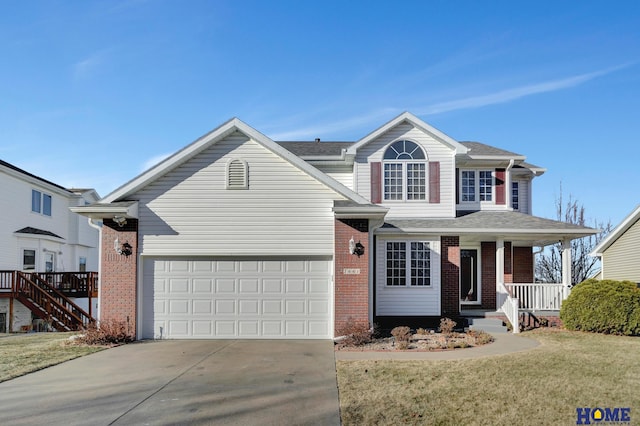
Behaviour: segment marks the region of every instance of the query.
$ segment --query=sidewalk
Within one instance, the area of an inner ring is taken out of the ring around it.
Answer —
[[[335,351],[335,357],[336,361],[368,360],[451,360],[470,359],[507,354],[529,350],[538,346],[539,342],[533,339],[510,333],[497,333],[493,335],[495,341],[489,344],[472,348],[451,350],[447,351],[424,351],[420,352],[404,351]]]

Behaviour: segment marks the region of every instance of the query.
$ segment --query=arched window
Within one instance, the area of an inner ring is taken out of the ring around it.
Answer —
[[[243,160],[238,159],[234,159],[227,163],[227,189],[248,189],[248,167],[247,163]]]
[[[386,149],[383,158],[383,178],[384,200],[394,201],[415,200],[426,200],[427,195],[426,186],[426,157],[424,152],[420,146],[414,142],[407,140],[401,140],[393,143]]]

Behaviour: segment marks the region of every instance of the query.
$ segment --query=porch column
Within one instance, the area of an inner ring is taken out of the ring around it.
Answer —
[[[497,239],[496,242],[496,282],[504,284],[504,253],[505,245],[503,239]]]
[[[572,263],[571,256],[571,239],[563,239],[561,249],[562,247],[562,274],[563,294],[563,298],[566,299],[569,294],[569,289],[572,283],[572,272],[571,267]]]

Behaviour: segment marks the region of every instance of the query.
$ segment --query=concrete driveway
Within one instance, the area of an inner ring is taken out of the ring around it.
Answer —
[[[333,342],[329,341],[223,341],[166,341],[137,343],[111,349],[74,360],[0,384],[0,424],[23,425],[176,425],[180,424],[251,425],[293,425],[297,424],[340,425]]]

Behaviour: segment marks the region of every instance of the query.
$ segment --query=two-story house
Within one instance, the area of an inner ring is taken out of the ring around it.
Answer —
[[[533,248],[563,241],[563,265],[570,264],[570,240],[592,234],[594,230],[532,216],[532,181],[545,170],[526,162],[522,155],[475,142],[458,142],[409,113],[402,114],[356,142],[276,142],[237,119],[232,119],[125,184],[95,204],[71,210],[102,221],[101,316],[130,323],[140,338],[330,338],[340,334],[347,322],[388,325],[427,324],[442,317],[458,318],[463,310],[474,308],[504,312],[511,321],[532,295],[534,262]],[[566,296],[570,275],[565,272],[565,282],[545,288],[543,301],[550,310]]]
[[[94,189],[68,189],[30,173],[0,159],[0,200],[2,200],[2,211],[0,215],[0,294],[0,332],[17,331],[22,327],[30,325],[32,321],[32,311],[13,297],[11,290],[11,271],[50,273],[59,273],[69,271],[97,271],[99,258],[98,247],[99,230],[89,225],[87,218],[71,212],[69,207],[84,206],[95,202],[100,198]],[[88,298],[82,298],[76,302],[88,309]]]

